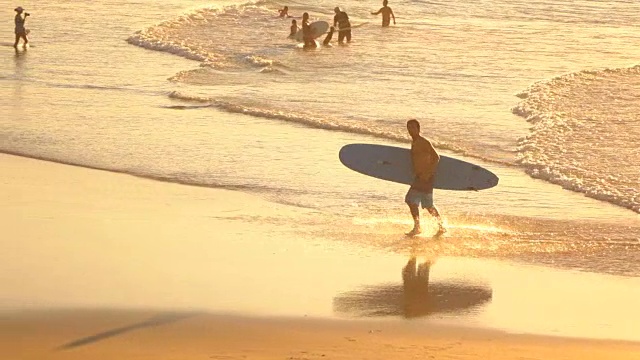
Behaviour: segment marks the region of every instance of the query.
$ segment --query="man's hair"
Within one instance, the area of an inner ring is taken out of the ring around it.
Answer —
[[[420,129],[420,124],[416,119],[412,119],[408,121],[407,124],[408,125],[413,123],[414,124],[417,126],[418,132]]]

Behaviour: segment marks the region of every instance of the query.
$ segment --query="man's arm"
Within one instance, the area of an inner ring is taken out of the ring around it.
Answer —
[[[413,168],[417,178],[422,181],[426,181],[433,176],[436,170],[439,163],[440,157],[431,144],[429,143],[428,147],[422,149],[422,155],[416,154],[417,159],[423,158],[418,162],[412,155],[412,162]]]
[[[439,155],[436,151],[430,143],[429,155],[430,161],[429,170],[426,172],[428,177],[431,177],[435,172],[438,166],[440,160],[440,156]]]
[[[395,26],[396,22],[395,16],[391,8],[389,8],[390,12],[391,15],[393,19],[394,24]]]
[[[381,9],[376,12],[372,12],[371,14],[373,15],[377,15],[380,14],[383,9],[382,7]]]

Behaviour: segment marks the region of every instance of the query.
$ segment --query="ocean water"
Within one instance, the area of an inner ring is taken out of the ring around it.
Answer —
[[[7,35],[0,58],[0,146],[2,152],[192,185],[233,189],[257,194],[271,201],[312,209],[314,215],[294,218],[238,217],[238,221],[272,223],[301,234],[403,253],[408,251],[403,234],[412,224],[402,199],[407,187],[362,176],[343,167],[336,157],[341,146],[355,141],[409,146],[404,122],[412,117],[421,120],[423,132],[443,154],[459,157],[491,169],[502,178],[499,187],[483,192],[436,192],[436,201],[450,230],[442,241],[419,240],[418,251],[446,256],[485,257],[626,276],[640,276],[640,211],[639,180],[640,101],[639,36],[634,19],[640,5],[629,1],[594,2],[590,1],[400,1],[391,3],[398,25],[381,29],[380,18],[368,14],[381,4],[350,1],[341,4],[357,27],[351,43],[305,51],[287,38],[290,20],[277,18],[277,9],[287,4],[293,16],[308,11],[313,20],[331,20],[334,3],[326,2],[153,1],[115,1],[86,5],[66,1],[28,6],[32,45],[27,51],[12,49],[12,23],[6,20],[0,28]]]

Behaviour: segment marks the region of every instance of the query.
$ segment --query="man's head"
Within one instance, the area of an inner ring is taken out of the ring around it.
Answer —
[[[304,12],[302,18],[303,22],[304,21],[309,19],[309,14],[306,12]]]
[[[383,0],[383,6],[387,6],[388,4],[388,0]]]
[[[294,18],[292,21],[292,25],[296,25],[297,23],[297,22]]]
[[[23,12],[24,9],[20,6],[19,6],[13,10],[15,11],[19,14]]]
[[[420,124],[416,119],[412,119],[407,122],[407,129],[411,137],[414,138],[419,135],[420,131]]]
[[[341,12],[341,11],[340,7],[335,7],[334,10],[335,13],[338,14]]]

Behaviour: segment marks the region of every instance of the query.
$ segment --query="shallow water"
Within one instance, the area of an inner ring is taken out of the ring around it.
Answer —
[[[259,194],[269,200],[315,210],[314,216],[285,219],[257,218],[253,220],[289,228],[294,221],[307,233],[328,239],[395,252],[411,222],[402,200],[406,187],[353,173],[341,165],[336,157],[341,145],[358,141],[408,146],[403,123],[410,117],[422,120],[424,132],[444,154],[461,157],[491,169],[502,178],[499,187],[483,192],[436,192],[436,201],[451,229],[435,250],[443,254],[508,259],[549,266],[631,276],[639,275],[638,165],[637,68],[630,67],[638,57],[633,15],[640,5],[619,1],[601,4],[585,1],[567,3],[483,1],[449,2],[400,2],[392,4],[399,24],[386,30],[379,27],[380,19],[367,14],[378,7],[351,1],[343,5],[358,28],[351,44],[304,52],[287,38],[289,21],[275,17],[279,3],[264,1],[242,5],[185,1],[127,3],[115,1],[90,6],[73,3],[40,4],[30,10],[33,48],[17,52],[5,45],[0,62],[0,134],[0,151],[186,184],[234,189]],[[333,4],[322,2],[312,5],[290,3],[291,14],[309,11],[313,19],[330,20]],[[78,33],[68,32],[70,21]]]

